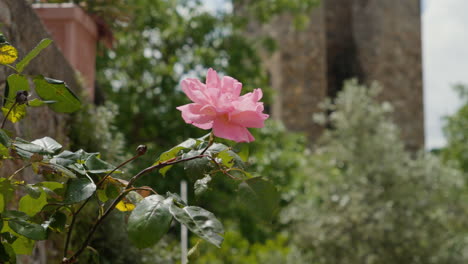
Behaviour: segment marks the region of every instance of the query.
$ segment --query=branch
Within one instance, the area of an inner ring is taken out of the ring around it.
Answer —
[[[110,172],[105,175],[96,185],[96,190],[103,184],[106,178],[107,178],[117,170],[122,167],[126,165],[132,161],[145,154],[147,149],[145,145],[140,145],[137,149],[137,155],[125,161],[116,167]],[[74,214],[73,212],[72,220],[70,224],[65,243],[63,255],[64,260],[66,259],[67,253],[69,246],[71,236],[77,216],[90,200],[92,196],[88,198],[84,201],[84,202]]]
[[[132,187],[133,183],[137,180],[142,176],[154,170],[164,168],[164,167],[191,160],[206,157],[206,155],[199,155],[192,157],[183,159],[179,159],[171,160],[154,165],[147,168],[141,171],[137,174],[131,178],[127,186],[123,192],[117,197],[107,209],[104,213],[95,223],[91,228],[85,240],[80,247],[68,260],[65,256],[62,262],[63,264],[76,262],[78,257],[81,255],[88,245],[91,239],[97,228],[116,206],[125,196],[129,192],[135,190],[142,190],[140,189],[148,190],[148,188],[136,188]]]
[[[17,104],[18,102],[15,101],[9,110],[6,115],[5,115],[0,128],[3,129],[8,116],[9,116],[9,115],[13,109]]]

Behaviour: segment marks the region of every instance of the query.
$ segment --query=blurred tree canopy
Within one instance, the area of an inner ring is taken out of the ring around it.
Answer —
[[[370,263],[467,263],[467,240],[468,228],[466,221],[468,214],[465,180],[460,172],[441,163],[439,159],[429,154],[420,153],[415,156],[405,150],[397,128],[390,120],[388,114],[392,109],[388,103],[381,104],[376,102],[378,88],[374,87],[369,88],[358,85],[355,80],[345,83],[344,91],[340,92],[334,103],[324,103],[324,109],[332,113],[317,119],[328,123],[334,129],[327,129],[323,136],[319,147],[314,151],[306,178],[298,179],[304,186],[303,192],[282,213],[284,223],[289,223],[296,244],[308,253],[310,263]]]
[[[462,105],[458,111],[452,115],[445,117],[445,125],[443,129],[444,134],[447,140],[447,146],[440,151],[444,160],[449,161],[456,162],[457,164],[465,173],[468,172],[468,101],[468,86],[460,84],[454,87],[462,101]]]
[[[293,1],[267,0],[248,2],[249,10],[256,10],[253,17],[236,16],[228,10],[205,6],[202,1],[172,0],[135,0],[127,3],[129,7],[123,17],[131,16],[131,20],[117,19],[112,24],[115,41],[113,50],[106,49],[102,44],[100,55],[97,61],[97,80],[98,88],[102,93],[98,102],[109,101],[117,105],[119,114],[113,115],[113,123],[118,129],[114,132],[123,134],[122,141],[130,151],[140,144],[148,144],[148,154],[135,162],[133,168],[140,168],[155,161],[158,154],[189,137],[198,137],[207,133],[184,123],[179,112],[174,108],[189,102],[179,86],[181,79],[188,77],[197,77],[203,79],[207,69],[212,67],[222,74],[232,76],[244,84],[243,94],[260,86],[264,90],[268,109],[272,93],[269,87],[268,75],[262,66],[258,50],[269,36],[263,36],[253,39],[245,38],[243,31],[245,26],[253,19],[265,22],[264,16],[271,18],[284,12],[300,16],[307,13],[317,1]],[[266,128],[252,131],[258,141],[247,147],[251,157],[249,161],[257,175],[269,177],[284,193],[282,197],[282,205],[289,203],[294,195],[290,184],[295,174],[301,172],[300,167],[304,162],[303,154],[306,144],[303,136],[287,132],[280,124],[269,122]],[[215,212],[223,222],[229,219],[238,223],[239,233],[252,245],[275,239],[275,234],[281,227],[276,218],[272,224],[265,223],[254,225],[256,219],[237,202],[235,194],[236,185],[227,183],[222,177],[216,177],[210,183],[210,187],[221,191],[207,193],[196,198],[191,187],[188,199]],[[192,186],[197,179],[194,175],[186,175],[183,168],[173,168],[165,178],[155,173],[143,179],[145,185],[153,186],[157,191],[167,189],[179,193],[179,181],[186,178]],[[106,252],[105,244],[96,242],[95,247]],[[239,150],[247,148],[239,143],[235,148]],[[94,5],[92,10],[106,10]],[[272,9],[263,9],[268,6],[276,8]],[[99,17],[106,13],[98,12]],[[123,257],[122,263],[129,260]]]

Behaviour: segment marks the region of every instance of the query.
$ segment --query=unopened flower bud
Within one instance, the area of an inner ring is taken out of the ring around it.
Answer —
[[[22,105],[20,104],[24,104],[28,102],[28,97],[29,95],[27,91],[23,90],[24,91],[19,91],[16,93],[16,97],[15,99],[17,104]]]
[[[145,145],[139,145],[136,150],[139,155],[141,155],[145,154],[147,150],[147,146]]]

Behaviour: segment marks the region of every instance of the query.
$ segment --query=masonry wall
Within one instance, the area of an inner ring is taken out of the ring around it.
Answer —
[[[6,37],[10,43],[18,49],[20,58],[24,57],[29,51],[37,45],[42,38],[52,38],[47,32],[40,20],[26,1],[22,0],[0,0],[0,30]],[[65,145],[69,142],[66,135],[66,121],[69,115],[59,114],[54,113],[46,107],[39,108],[29,108],[27,117],[21,122],[15,125],[8,124],[7,128],[14,131],[20,137],[27,139],[33,139],[46,136],[47,135],[53,137]],[[65,81],[71,89],[80,94],[80,86],[75,77],[75,72],[55,44],[53,43],[30,63],[25,72],[26,74],[33,75],[41,74],[48,77]],[[6,67],[0,67],[0,92],[3,93],[6,77],[14,72]]]
[[[272,85],[278,92],[276,103],[273,109],[273,116],[283,121],[290,130],[306,132],[311,140],[315,140],[321,132],[312,120],[312,114],[318,111],[317,104],[327,96],[333,98],[341,88],[344,80],[355,77],[364,83],[379,82],[384,88],[380,100],[390,102],[395,106],[394,119],[401,129],[403,138],[409,149],[415,150],[424,146],[424,129],[422,75],[420,5],[418,0],[322,0],[320,6],[314,9],[310,16],[310,22],[306,30],[298,31],[294,29],[288,16],[281,16],[268,25],[253,27],[257,30],[248,34],[268,33],[278,41],[279,47],[277,54],[265,56],[265,64],[272,76]]]
[[[18,49],[20,58],[22,58],[44,38],[51,38],[38,18],[28,3],[24,0],[0,0],[0,30],[6,37],[10,43]],[[27,117],[20,122],[14,125],[8,123],[6,128],[15,133],[15,136],[30,140],[47,136],[53,137],[65,147],[69,144],[67,124],[71,115],[59,114],[55,113],[46,107],[29,108]],[[27,75],[35,75],[39,74],[56,79],[64,80],[75,93],[79,95],[81,90],[80,85],[76,80],[74,70],[67,61],[55,44],[53,43],[30,63],[25,72]],[[44,264],[48,263],[47,256],[57,259],[61,253],[58,249],[58,247],[53,245],[53,241],[38,241],[32,256],[19,256],[20,263],[31,263]],[[23,164],[11,161],[5,161],[0,169],[0,177],[5,177],[10,175]],[[6,67],[0,66],[0,93],[3,94],[4,90],[6,77],[14,72]],[[19,176],[31,183],[38,180],[32,171],[27,169]]]

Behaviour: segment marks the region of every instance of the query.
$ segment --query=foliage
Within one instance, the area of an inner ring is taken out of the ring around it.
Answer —
[[[198,252],[189,257],[190,263],[229,264],[242,264],[247,263],[252,264],[256,264],[271,263],[269,264],[305,263],[297,249],[288,246],[288,238],[280,234],[272,238],[267,240],[263,243],[258,242],[254,243],[250,242],[239,233],[235,231],[226,231],[225,236],[224,247],[219,250],[207,244],[193,238],[193,244],[198,245]],[[234,228],[230,228],[230,230],[235,230]]]
[[[243,7],[244,10],[247,11],[247,15],[252,19],[257,20],[262,23],[265,23],[270,21],[275,17],[282,14],[287,14],[292,15],[293,21],[295,27],[300,29],[305,27],[309,21],[310,11],[320,3],[320,0],[291,0],[287,1],[281,0],[233,0],[234,4],[239,7]]]
[[[120,132],[115,124],[115,120],[119,113],[118,106],[111,102],[107,102],[103,105],[96,106],[92,104],[83,104],[81,111],[74,114],[70,129],[69,136],[72,142],[71,149],[83,148],[93,152],[98,152],[102,153],[102,157],[111,163],[116,163],[124,159],[130,158],[129,153],[126,152],[126,143],[123,134]]]
[[[465,172],[468,172],[468,135],[467,131],[468,123],[468,90],[467,86],[459,84],[461,85],[454,86],[462,101],[462,105],[458,111],[452,115],[445,118],[444,134],[447,140],[447,146],[442,149],[441,153],[444,160],[454,162]]]
[[[29,101],[29,76],[21,74],[23,68],[51,42],[43,41],[15,66],[11,65],[15,60],[4,60],[3,63],[17,72],[7,78],[3,108],[6,109],[0,131],[1,158],[25,164],[8,178],[0,178],[1,189],[0,198],[0,250],[2,263],[15,263],[17,254],[31,254],[35,241],[48,239],[52,232],[66,236],[61,263],[75,263],[87,249],[97,229],[110,214],[116,209],[129,216],[126,227],[130,240],[139,248],[153,247],[168,231],[172,221],[177,221],[205,240],[219,247],[223,240],[224,227],[212,213],[200,207],[186,204],[178,195],[167,192],[164,196],[149,187],[135,187],[134,184],[143,176],[153,171],[166,172],[175,165],[184,162],[184,169],[190,172],[201,171],[205,176],[219,174],[228,175],[240,185],[260,181],[246,172],[239,156],[223,143],[216,143],[212,133],[197,139],[191,138],[165,152],[152,164],[134,175],[127,181],[117,178],[123,166],[145,154],[148,148],[142,144],[137,148],[134,156],[116,166],[101,159],[100,153],[89,153],[81,149],[75,152],[63,150],[63,146],[50,137],[45,137],[31,141],[19,138],[12,138],[13,133],[3,129],[7,119],[15,123],[24,117],[26,109],[17,106],[32,106],[33,101],[42,103],[33,105],[38,106],[46,104],[54,111],[65,113],[75,112],[82,107],[79,100],[63,81],[55,80],[39,75],[34,77],[33,81],[35,90],[39,97],[48,101],[36,99]],[[75,224],[82,211],[91,200],[98,205],[98,212],[84,218],[93,218],[92,224],[84,236],[74,237]],[[275,199],[271,203],[264,194],[265,189],[269,194],[276,191],[268,181],[262,180],[262,188],[250,188],[251,197],[266,197],[261,199],[268,204],[267,214],[275,209]],[[14,178],[23,170],[29,166],[38,177],[38,182],[32,183]],[[91,255],[92,263],[99,257],[99,252],[92,250],[86,254]],[[71,251],[70,242],[73,236],[78,246]],[[18,190],[23,194],[19,200],[13,198]],[[237,172],[235,176],[231,175],[232,171]],[[5,40],[3,45],[9,45],[13,49]],[[103,121],[104,126],[109,124]]]
[[[319,120],[325,120],[332,129],[327,129],[321,140],[321,144],[311,157],[311,166],[305,178],[298,179],[303,185],[303,193],[283,213],[283,221],[291,223],[296,245],[313,254],[309,262],[318,263],[466,263],[466,237],[468,229],[465,220],[467,216],[466,197],[464,193],[464,180],[458,171],[443,165],[436,157],[422,153],[413,155],[405,150],[396,127],[389,119],[388,113],[391,109],[388,103],[379,104],[375,100],[379,90],[374,86],[369,88],[358,85],[356,81],[348,81],[334,103],[324,103],[324,109],[331,112],[330,117],[322,116]]]

